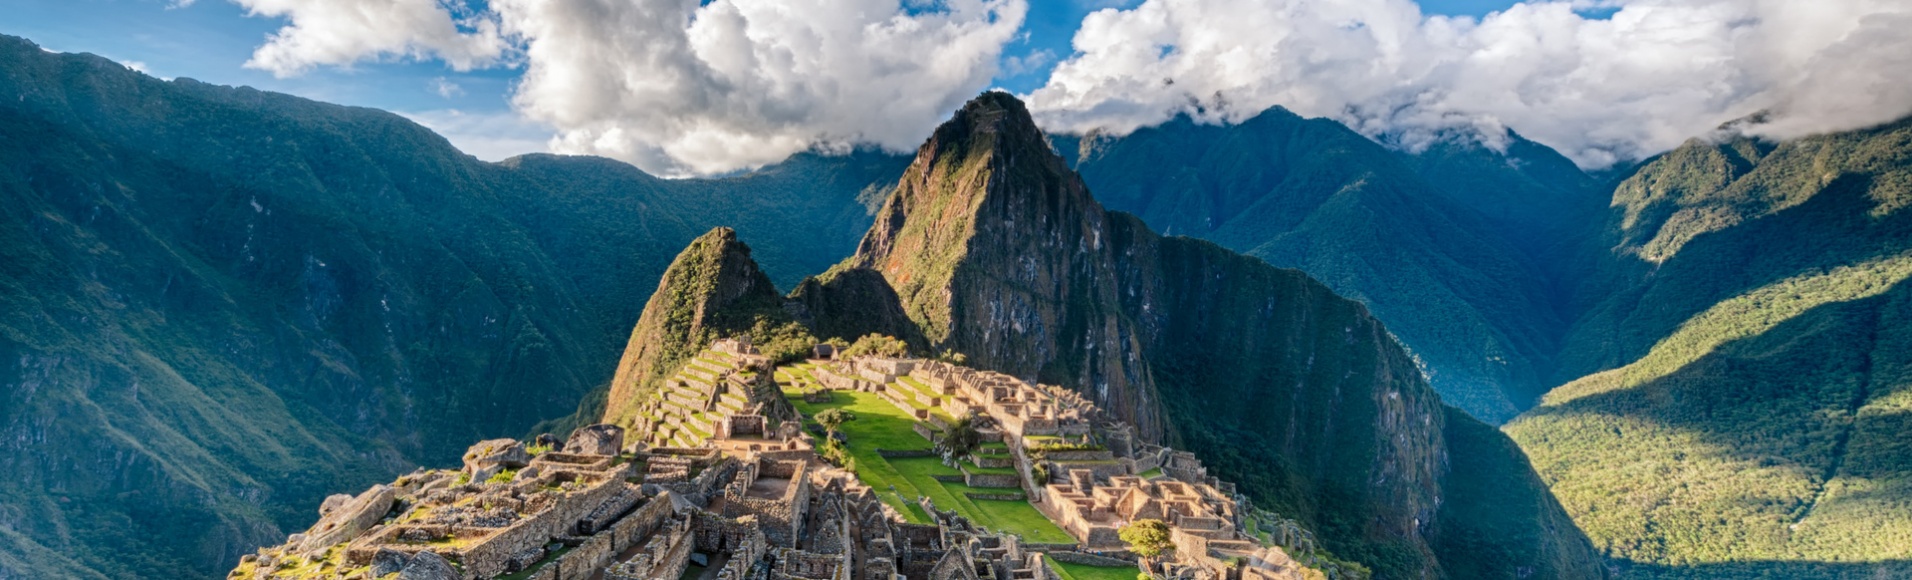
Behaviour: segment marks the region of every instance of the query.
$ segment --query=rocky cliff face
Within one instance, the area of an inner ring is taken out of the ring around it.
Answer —
[[[881,273],[896,290],[906,311],[936,348],[964,353],[972,363],[1042,382],[1070,384],[1092,395],[1098,404],[1127,418],[1146,436],[1159,439],[1165,431],[1135,326],[1122,311],[1111,218],[1091,197],[1079,178],[1051,151],[1020,102],[1004,93],[988,93],[973,101],[929,138],[881,210],[851,263]]]
[[[1059,137],[1052,139],[1101,202],[1113,210],[1135,214],[1156,231],[1205,239],[1280,267],[1300,269],[1344,296],[1364,303],[1413,354],[1444,401],[1490,423],[1505,422],[1553,384],[1546,383],[1565,323],[1559,302],[1574,271],[1558,255],[1563,241],[1578,241],[1596,226],[1606,199],[1585,185],[1589,178],[1557,153],[1509,134],[1506,151],[1496,151],[1454,134],[1417,154],[1391,149],[1329,119],[1306,119],[1277,107],[1235,125],[1209,125],[1182,118],[1122,136]]]
[[[1308,277],[1197,240],[1159,237],[1133,216],[1105,211],[1048,145],[1019,102],[1004,93],[988,93],[969,103],[923,145],[848,265],[882,274],[933,348],[964,353],[972,364],[1078,389],[1152,437],[1194,450],[1225,478],[1240,482],[1254,500],[1312,525],[1338,554],[1374,566],[1380,577],[1516,577],[1540,571],[1551,577],[1597,577],[1603,572],[1587,541],[1571,527],[1521,456],[1493,429],[1444,408],[1405,352],[1364,308]],[[1455,455],[1464,455],[1480,472],[1456,475],[1450,468]]]

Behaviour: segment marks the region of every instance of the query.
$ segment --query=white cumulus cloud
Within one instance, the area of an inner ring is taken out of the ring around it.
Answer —
[[[257,48],[245,66],[270,71],[280,77],[297,75],[317,66],[342,66],[369,59],[404,58],[441,60],[458,71],[493,65],[506,57],[511,45],[500,35],[498,23],[490,15],[467,8],[463,4],[434,0],[231,0],[256,17],[284,18],[288,23],[270,36],[265,44]]]
[[[1026,97],[1050,130],[1127,132],[1184,113],[1206,122],[1238,122],[1276,105],[1342,121],[1364,133],[1413,146],[1453,127],[1475,127],[1490,143],[1508,127],[1557,148],[1584,166],[1597,167],[1654,154],[1735,118],[1769,110],[1772,122],[1752,130],[1778,137],[1861,127],[1912,114],[1912,3],[1901,0],[1580,0],[1578,8],[1618,7],[1609,20],[1583,17],[1570,2],[1522,3],[1479,20],[1425,15],[1409,0],[1148,0],[1131,9],[1093,12],[1073,39],[1075,53],[1057,66],[1047,84]]]
[[[811,147],[868,143],[900,151],[916,146],[942,118],[990,84],[1004,45],[1016,35],[1026,11],[1024,0],[946,0],[928,8],[911,8],[896,0],[715,0],[701,6],[699,0],[494,0],[507,34],[523,39],[527,68],[512,100],[521,113],[560,130],[551,147],[560,152],[596,154],[627,160],[650,172],[671,175],[715,173],[770,163]]]

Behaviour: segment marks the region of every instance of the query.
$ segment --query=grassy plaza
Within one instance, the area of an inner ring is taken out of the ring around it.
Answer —
[[[929,497],[939,509],[951,510],[988,529],[1016,534],[1031,543],[1074,543],[1074,539],[1025,500],[976,499],[964,493],[1021,492],[1018,488],[982,489],[936,480],[936,476],[962,475],[962,471],[942,464],[937,457],[885,459],[878,450],[906,451],[931,449],[932,443],[912,430],[916,420],[875,393],[831,391],[829,403],[806,403],[796,385],[808,377],[799,366],[779,370],[778,378],[789,401],[807,418],[825,409],[838,408],[854,413],[857,419],[842,426],[858,478],[875,490],[884,502],[897,509],[911,523],[929,523],[928,515],[917,505],[916,498]],[[985,469],[966,463],[971,472],[1014,472],[1009,468]]]

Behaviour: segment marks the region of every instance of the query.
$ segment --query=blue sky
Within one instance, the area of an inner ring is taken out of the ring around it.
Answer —
[[[286,23],[283,19],[250,17],[237,5],[221,0],[198,0],[180,8],[168,0],[10,0],[6,19],[0,19],[0,33],[25,37],[49,49],[64,52],[91,52],[126,63],[163,78],[188,77],[217,84],[246,85],[335,103],[366,106],[409,113],[453,109],[475,114],[507,112],[511,83],[522,72],[512,67],[455,72],[440,62],[393,61],[361,63],[345,68],[320,67],[297,77],[276,78],[271,73],[241,66],[268,35]],[[1008,70],[996,78],[995,85],[1022,94],[1041,86],[1056,61],[1070,54],[1070,41],[1084,16],[1095,9],[1131,7],[1140,0],[1038,0],[1032,2],[1023,27],[1028,36],[1008,47],[1006,57],[1028,58],[1039,53],[1050,55],[1041,66],[1013,75]],[[1479,16],[1514,5],[1513,0],[1428,0],[1421,3],[1424,13]]]
[[[1235,123],[1273,106],[1338,121],[1381,142],[1408,149],[1460,135],[1496,148],[1511,131],[1550,146],[1589,170],[1645,158],[1756,112],[1773,113],[1758,132],[1778,138],[1863,127],[1912,115],[1912,2],[1711,0],[1424,0],[1417,7],[1399,0],[1210,0],[1140,4],[1144,0],[854,0],[709,0],[696,10],[676,0],[6,0],[0,33],[24,36],[53,51],[96,53],[160,77],[259,87],[324,101],[393,110],[437,130],[466,152],[492,160],[532,151],[603,155],[667,176],[719,174],[773,163],[799,151],[859,144],[906,152],[960,103],[991,86],[1021,94],[1046,131],[1121,133],[1186,114],[1203,123]],[[264,6],[291,18],[249,16],[241,6]],[[286,76],[245,66],[251,59]],[[1085,15],[1113,8],[1086,27]],[[457,72],[448,62],[478,67]]]

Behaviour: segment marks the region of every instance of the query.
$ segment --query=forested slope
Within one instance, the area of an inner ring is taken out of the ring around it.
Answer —
[[[1774,144],[1743,137],[1714,142],[1696,140],[1647,163],[1617,188],[1605,246],[1600,298],[1569,334],[1562,379],[1577,377],[1547,395],[1542,406],[1506,426],[1582,527],[1615,557],[1644,564],[1633,569],[1643,577],[1742,577],[1754,571],[1784,577],[1868,577],[1912,574],[1912,392],[1912,212],[1912,121]]]
[[[765,269],[787,279],[819,270],[849,252],[870,218],[856,197],[875,183],[893,183],[902,163],[886,155],[802,156],[763,171],[723,180],[663,181],[608,160],[533,155],[494,165],[463,155],[437,135],[397,115],[185,80],[159,81],[95,56],[49,53],[21,39],[0,38],[0,291],[0,471],[0,577],[210,577],[222,573],[240,554],[310,523],[322,495],[386,479],[416,463],[445,464],[471,439],[521,435],[533,423],[572,412],[583,394],[608,382],[627,334],[662,271],[681,247],[716,223],[734,226],[763,240]]]

